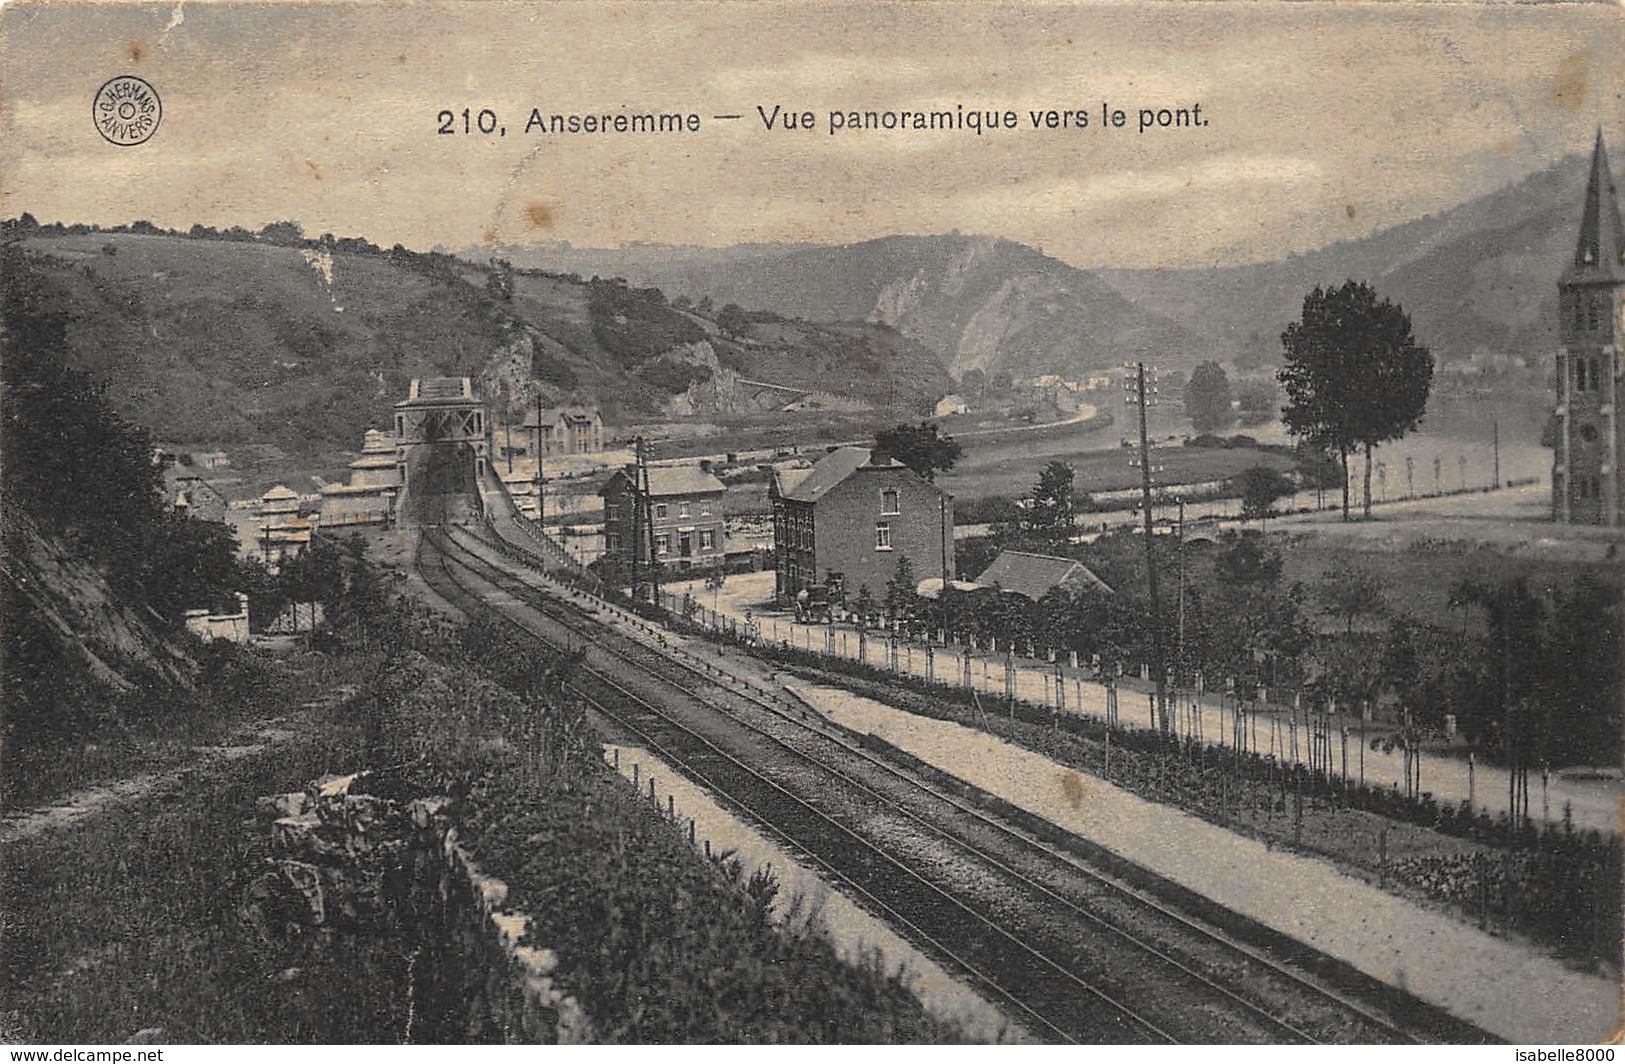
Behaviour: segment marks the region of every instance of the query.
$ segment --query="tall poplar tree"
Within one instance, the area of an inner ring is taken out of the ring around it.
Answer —
[[[1343,473],[1343,517],[1349,519],[1348,456],[1357,450],[1364,450],[1364,513],[1370,515],[1371,454],[1375,445],[1400,438],[1416,427],[1424,414],[1433,374],[1433,355],[1415,340],[1408,315],[1398,305],[1378,297],[1372,286],[1351,280],[1337,289],[1316,287],[1304,300],[1301,318],[1282,333],[1285,362],[1278,375],[1289,400],[1281,415],[1289,432],[1338,457]]]

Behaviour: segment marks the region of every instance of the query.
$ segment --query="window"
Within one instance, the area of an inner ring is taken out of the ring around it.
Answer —
[[[660,555],[665,555],[669,553],[670,549],[670,535],[666,533],[660,533],[655,538],[655,543],[656,553]]]
[[[1572,360],[1574,381],[1574,391],[1579,392],[1584,392],[1588,390],[1587,382],[1588,378],[1588,359],[1576,357]]]
[[[878,522],[875,527],[877,551],[888,551],[892,549],[891,526],[888,522]]]
[[[654,517],[657,519],[666,519],[668,512],[668,508],[666,504],[662,503],[658,503],[654,505]]]
[[[686,500],[678,503],[678,516],[681,518],[688,518],[690,515],[690,503]]]
[[[1580,429],[1580,435],[1583,441],[1590,443],[1595,442],[1598,437],[1598,431],[1594,425],[1588,424],[1583,424]]]
[[[1592,331],[1600,329],[1601,307],[1601,297],[1592,293],[1587,299],[1587,328]]]
[[[617,554],[621,552],[622,546],[621,534],[614,532],[606,534],[605,543],[606,553],[613,554]]]
[[[700,530],[699,535],[699,550],[704,551],[713,550],[715,547],[715,534],[714,530]]]
[[[900,513],[899,504],[899,492],[893,488],[882,491],[881,510],[882,515],[896,515]]]
[[[619,521],[619,513],[620,509],[619,504],[610,503],[605,506],[605,517],[606,523],[614,523]]]

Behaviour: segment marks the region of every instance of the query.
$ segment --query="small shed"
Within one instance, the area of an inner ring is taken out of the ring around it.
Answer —
[[[1108,594],[1115,592],[1081,562],[1074,559],[1006,549],[1002,551],[976,581],[977,585],[1024,596],[1036,602],[1055,588],[1088,588]]]

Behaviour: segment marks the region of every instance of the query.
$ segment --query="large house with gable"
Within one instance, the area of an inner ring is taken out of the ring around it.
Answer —
[[[777,598],[789,602],[803,589],[826,583],[836,573],[849,599],[865,587],[878,599],[897,574],[900,559],[907,557],[917,580],[940,578],[945,570],[953,575],[953,496],[880,450],[842,446],[831,451],[809,468],[775,470],[769,489],[774,518],[774,546]]]

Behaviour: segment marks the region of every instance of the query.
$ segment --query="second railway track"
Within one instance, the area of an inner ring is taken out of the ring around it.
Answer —
[[[554,646],[586,645],[600,662],[585,669],[577,689],[600,714],[818,864],[849,891],[1010,1006],[1016,1019],[1043,1036],[1080,1041],[1278,1042],[1408,1042],[1419,1038],[1393,1019],[1023,833],[864,750],[838,729],[803,720],[792,707],[679,651],[631,638],[509,568],[500,548],[459,529],[425,531],[418,565],[432,588],[465,611],[493,609],[482,593],[505,592],[517,609],[493,611],[532,636]],[[603,659],[623,665],[610,675]]]

